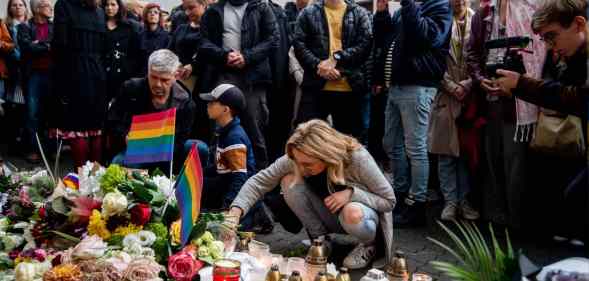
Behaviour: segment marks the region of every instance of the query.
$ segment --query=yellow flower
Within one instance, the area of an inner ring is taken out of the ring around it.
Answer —
[[[14,260],[14,264],[17,265],[20,263],[25,262],[29,262],[33,259],[26,257],[19,256]]]
[[[103,220],[100,211],[94,209],[91,216],[90,217],[88,226],[87,230],[89,235],[96,235],[103,239],[104,240],[108,240],[111,236],[111,232],[107,229],[106,222],[107,221]]]
[[[181,242],[181,221],[180,219],[176,221],[172,223],[172,224],[170,227],[170,234],[172,241],[171,241],[173,245],[179,245]]]
[[[74,265],[70,264],[63,264],[55,267],[43,275],[43,280],[48,281],[77,281],[82,279],[82,273],[78,267]]]
[[[117,235],[124,237],[129,234],[133,234],[137,233],[143,229],[143,226],[138,226],[132,223],[127,226],[120,226],[115,229],[114,234]]]

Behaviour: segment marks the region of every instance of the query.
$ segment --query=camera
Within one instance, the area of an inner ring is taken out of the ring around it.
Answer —
[[[485,66],[485,70],[488,77],[497,77],[496,71],[499,69],[504,69],[524,74],[526,71],[523,61],[523,57],[520,52],[523,49],[527,47],[532,40],[530,37],[519,36],[517,37],[508,37],[486,41],[484,45],[485,50],[489,51],[489,59]],[[494,54],[490,54],[496,49],[506,49],[502,56],[498,51]]]

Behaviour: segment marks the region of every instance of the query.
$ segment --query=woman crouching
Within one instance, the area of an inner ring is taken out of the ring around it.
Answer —
[[[230,217],[241,218],[257,200],[280,184],[285,201],[304,226],[312,239],[322,238],[331,233],[346,233],[357,238],[360,242],[348,255],[344,260],[344,266],[353,269],[365,268],[375,257],[375,240],[379,225],[383,233],[387,262],[390,258],[393,237],[392,212],[396,201],[393,189],[370,154],[356,139],[340,133],[321,120],[311,120],[298,126],[286,144],[286,155],[281,157],[269,167],[250,178],[244,185],[231,206]]]

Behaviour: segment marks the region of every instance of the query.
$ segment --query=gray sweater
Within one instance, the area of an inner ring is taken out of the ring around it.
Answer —
[[[379,213],[381,227],[385,238],[385,242],[387,250],[387,260],[389,260],[392,249],[393,236],[392,221],[392,211],[395,205],[396,200],[392,186],[388,182],[375,161],[366,149],[362,147],[352,153],[352,157],[351,161],[344,171],[345,180],[345,184],[354,190],[350,201],[361,203],[375,210]],[[244,184],[239,193],[231,205],[242,209],[244,214],[266,193],[279,186],[282,178],[289,174],[294,174],[295,168],[295,162],[285,155],[275,161],[272,165],[253,176]]]

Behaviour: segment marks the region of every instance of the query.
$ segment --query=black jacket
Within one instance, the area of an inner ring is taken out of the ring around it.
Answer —
[[[139,73],[143,76],[147,74],[147,69],[148,59],[151,54],[155,51],[161,49],[167,48],[169,44],[170,40],[170,34],[162,28],[158,27],[155,31],[151,31],[146,28],[141,32],[139,39],[140,63]]]
[[[170,13],[171,28],[171,32],[175,32],[176,30],[180,25],[189,23],[189,19],[182,5],[179,5],[172,9]]]
[[[244,69],[238,71],[245,79],[249,84],[270,84],[272,76],[268,58],[274,49],[278,46],[279,40],[279,35],[274,15],[269,5],[259,0],[249,0],[242,22],[241,47],[241,52],[244,56],[246,65]],[[209,92],[215,87],[220,74],[225,71],[236,71],[226,68],[226,61],[229,50],[223,48],[223,11],[226,0],[222,0],[210,6],[203,16],[201,23],[201,31],[203,39],[199,52],[203,55],[203,63],[207,64],[205,72],[199,80],[201,92]]]
[[[317,75],[317,65],[322,61],[328,59],[330,54],[329,43],[329,30],[324,9],[324,1],[320,0],[308,6],[300,14],[297,20],[296,30],[293,43],[296,56],[304,70],[304,76],[302,87],[317,90],[324,88],[326,80]],[[372,38],[372,33],[370,13],[362,7],[349,0],[345,0],[347,6],[343,21],[341,60],[337,67],[347,79],[354,91],[363,92],[367,90],[366,82],[361,67],[369,55]]]
[[[84,6],[80,0],[58,0],[55,5],[54,34],[52,42],[53,64],[53,92],[59,104],[52,108],[55,112],[52,115],[55,128],[71,131],[81,131],[102,129],[107,106],[105,82],[106,78],[103,59],[106,52],[105,40],[106,24],[104,11],[99,8],[94,9]]]
[[[289,35],[288,19],[283,8],[269,0],[269,4],[275,16],[279,35],[279,43],[277,47],[270,57],[270,65],[272,73],[273,89],[285,89],[289,75],[289,59],[288,55],[291,45],[291,41]]]
[[[157,112],[173,108],[176,108],[176,124],[174,140],[175,144],[174,149],[174,166],[180,169],[185,158],[184,151],[184,144],[189,138],[194,120],[195,112],[195,105],[189,94],[183,87],[176,83],[173,87],[166,107],[162,109],[156,109],[152,104],[150,91],[147,78],[134,78],[125,82],[122,86],[120,94],[115,98],[108,112],[107,125],[107,134],[112,137],[114,149],[116,153],[121,152],[125,150],[125,140],[130,128],[133,116],[137,115]]]
[[[287,19],[289,31],[290,35],[294,35],[295,30],[296,28],[296,24],[297,18],[300,13],[300,10],[295,6],[297,5],[293,2],[289,2],[285,4],[284,9]],[[291,40],[294,37],[294,36],[291,36]]]
[[[375,65],[373,74],[374,84],[379,85],[384,85],[384,65],[388,51],[393,40],[397,40],[393,54],[391,84],[396,85],[416,85],[432,87],[438,86],[442,79],[447,67],[446,60],[449,50],[452,21],[452,11],[448,0],[426,0],[421,5],[417,5],[414,0],[401,0],[401,9],[391,17],[388,11],[377,12],[374,17],[374,33],[375,37],[374,56]]]
[[[198,50],[202,40],[201,32],[199,27],[194,28],[189,24],[183,24],[178,27],[174,33],[169,43],[168,48],[176,54],[179,58],[182,65],[191,64],[195,63],[198,52]],[[195,66],[193,65],[193,71]]]
[[[107,77],[107,96],[109,100],[117,95],[123,82],[133,77],[138,77],[140,63],[139,48],[139,32],[134,25],[126,20],[122,20],[117,23],[117,27],[112,30],[107,30],[105,38],[105,42],[107,51],[104,61],[104,66]]]
[[[31,67],[32,60],[50,56],[50,51],[51,41],[53,37],[53,21],[48,21],[48,37],[47,41],[34,43],[35,40],[36,42],[37,28],[32,18],[28,22],[18,25],[18,34],[17,39],[23,61],[23,75],[29,75],[32,70]]]

